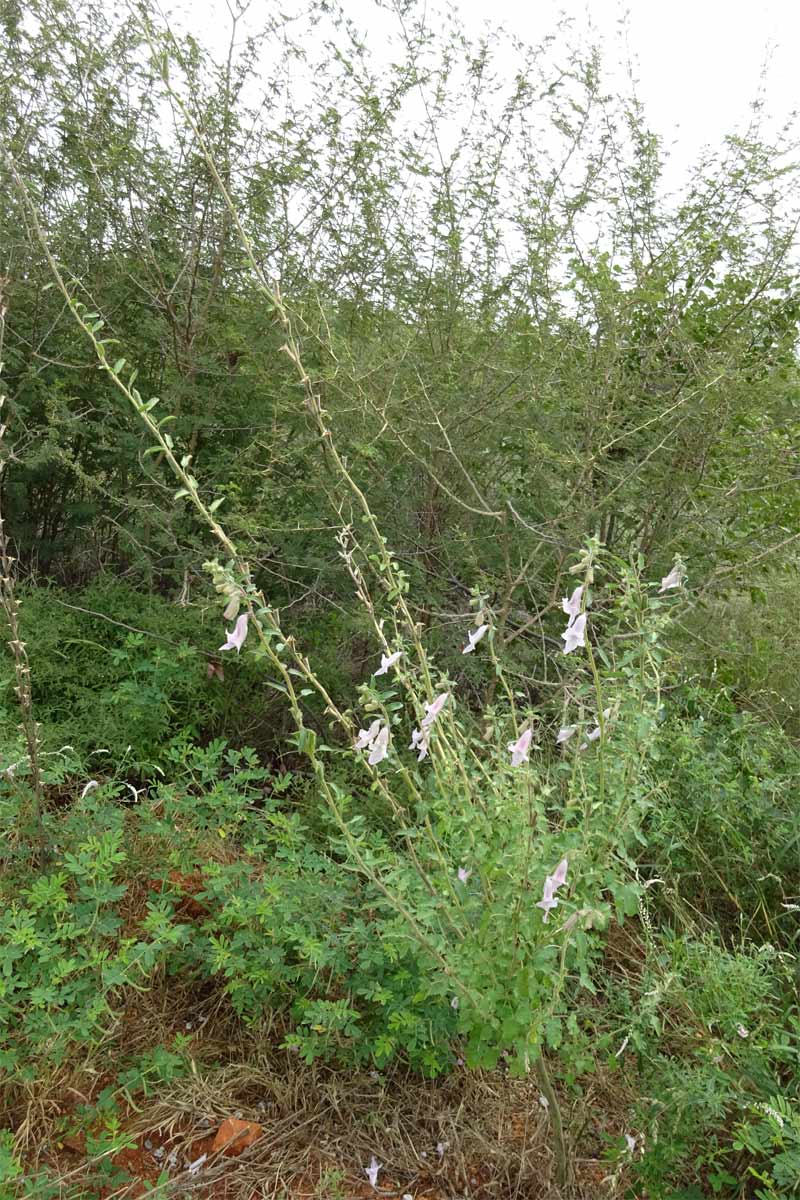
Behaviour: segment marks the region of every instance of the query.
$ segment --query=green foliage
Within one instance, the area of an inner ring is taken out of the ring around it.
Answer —
[[[0,1013],[2,1068],[17,1071],[19,1080],[35,1078],[35,1062],[41,1054],[58,1063],[77,1045],[97,1045],[109,1020],[112,1001],[124,987],[138,987],[183,937],[181,928],[170,924],[163,907],[153,903],[141,925],[141,936],[131,936],[124,931],[119,905],[129,888],[125,878],[126,857],[123,825],[86,836],[88,811],[84,813],[84,838],[52,862],[51,869],[24,886],[11,874],[3,882],[3,911],[0,920]]]
[[[763,725],[747,712],[738,711],[723,690],[686,688],[672,707],[658,740],[661,792],[670,802],[654,806],[648,827],[648,855],[655,875],[664,870],[678,874],[682,884],[674,902],[684,918],[692,919],[680,893],[697,909],[727,925],[731,923],[791,945],[792,914],[785,907],[800,888],[800,861],[794,781],[800,768],[799,748],[779,730]]]
[[[103,578],[75,594],[43,589],[22,597],[21,621],[31,660],[34,710],[41,725],[46,755],[62,750],[92,776],[108,774],[145,778],[163,765],[170,741],[177,736],[192,739],[241,730],[263,735],[265,702],[254,689],[253,668],[243,663],[230,663],[225,682],[208,677],[207,663],[216,660],[223,624],[195,608],[183,608],[158,595],[140,593],[127,584]],[[6,674],[0,733],[10,743],[18,720],[10,670]]]

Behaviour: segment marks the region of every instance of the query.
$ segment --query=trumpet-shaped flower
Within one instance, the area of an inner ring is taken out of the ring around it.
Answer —
[[[585,741],[580,744],[580,749],[583,750],[588,748],[589,744],[597,740],[601,735],[601,730],[599,724],[587,732]]]
[[[380,668],[373,672],[373,676],[379,676],[387,673],[389,669],[399,660],[403,653],[402,651],[397,651],[389,655],[382,654]]]
[[[449,697],[449,693],[445,692],[438,695],[431,704],[425,702],[425,715],[421,722],[422,729],[429,729],[432,725],[442,710]]]
[[[354,744],[355,749],[363,749],[370,748],[378,735],[381,723],[380,719],[376,719],[371,724],[367,730],[361,729]]]
[[[508,749],[512,755],[511,767],[516,767],[529,760],[530,747],[532,736],[532,729],[529,728],[520,735],[516,742],[508,743]]]
[[[575,733],[578,727],[577,725],[572,725],[570,726],[565,726],[560,728],[556,739],[556,744],[565,744]]]
[[[555,887],[552,881],[552,878],[548,876],[545,881],[543,891],[543,898],[535,904],[536,906],[542,908],[544,913],[543,920],[547,923],[550,911],[558,906],[558,900],[555,895]]]
[[[468,642],[462,652],[465,655],[473,652],[477,644],[484,636],[489,628],[488,624],[483,624],[473,631],[468,631]]]
[[[749,1037],[749,1032],[740,1022],[736,1027],[736,1032],[740,1038],[745,1039]]]
[[[543,898],[535,905],[543,909],[543,921],[548,922],[550,911],[559,905],[556,895],[558,888],[565,885],[568,866],[568,861],[565,857],[560,862],[552,874],[546,877],[543,887]]]
[[[427,757],[429,744],[428,739],[429,730],[425,729],[420,730],[414,729],[412,732],[412,741],[408,748],[412,750],[418,750],[418,762]]]
[[[580,749],[583,750],[587,748],[589,744],[599,739],[602,731],[599,722],[587,732],[585,741],[581,744]],[[603,710],[603,720],[607,722],[611,715],[612,709],[609,707]]]
[[[466,884],[471,874],[471,871],[463,867],[460,867],[457,873],[459,882]]]
[[[566,629],[561,635],[565,642],[564,653],[568,654],[577,648],[585,646],[586,613],[582,613],[571,619]]]
[[[388,724],[384,724],[380,729],[371,746],[371,751],[368,758],[369,765],[377,765],[387,757],[388,753],[389,741],[390,733]]]
[[[565,597],[562,600],[562,611],[570,617],[570,625],[580,614],[584,586],[580,585],[574,590],[569,598]]]
[[[553,881],[556,888],[565,885],[568,867],[568,862],[567,858],[563,858],[560,862],[553,873],[550,877]]]
[[[680,566],[676,565],[668,575],[662,578],[659,590],[659,595],[670,589],[678,588],[682,586],[683,578],[683,574]]]
[[[226,631],[227,639],[225,643],[219,647],[219,651],[225,651],[235,649],[238,654],[247,635],[248,631],[248,614],[243,612],[238,618],[232,631]]]

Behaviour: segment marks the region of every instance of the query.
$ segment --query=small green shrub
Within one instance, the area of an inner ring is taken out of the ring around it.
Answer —
[[[127,891],[125,832],[121,823],[104,832],[88,833],[90,823],[85,821],[83,838],[59,851],[45,871],[26,882],[9,873],[0,884],[3,905],[0,914],[0,1066],[18,1072],[18,1078],[35,1078],[37,1059],[42,1056],[59,1063],[77,1044],[88,1048],[98,1043],[110,1018],[113,1000],[127,987],[142,985],[183,938],[183,929],[171,921],[167,903],[151,903],[136,936],[125,933],[119,906]]]

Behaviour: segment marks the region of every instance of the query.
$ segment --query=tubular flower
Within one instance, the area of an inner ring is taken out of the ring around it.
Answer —
[[[429,729],[424,729],[420,730],[414,729],[412,732],[412,741],[408,748],[412,750],[418,750],[418,761],[422,761],[428,755],[428,741]]]
[[[367,730],[361,729],[354,744],[354,749],[362,749],[371,748],[372,744],[378,735],[381,723],[380,719],[376,719],[371,724]]]
[[[556,740],[557,745],[565,744],[575,733],[578,727],[577,725],[560,727]]]
[[[384,724],[380,729],[372,744],[368,760],[369,765],[377,765],[387,757],[388,753],[389,741],[390,733],[388,724]]]
[[[389,655],[382,654],[380,668],[373,672],[373,676],[379,676],[387,673],[388,669],[394,665],[399,660],[403,653],[402,651],[397,651]]]
[[[676,565],[668,575],[662,578],[659,590],[659,595],[670,589],[678,588],[682,586],[683,578],[683,574],[680,566]]]
[[[371,1158],[370,1165],[364,1169],[366,1175],[373,1189],[377,1189],[378,1174],[382,1166],[373,1154]]]
[[[442,710],[449,697],[449,693],[445,692],[437,696],[431,704],[425,703],[425,708],[426,714],[421,723],[422,728],[426,730],[430,728]]]
[[[225,643],[219,647],[219,651],[225,651],[235,649],[238,654],[247,636],[248,630],[248,614],[245,613],[239,616],[232,631],[226,631],[227,635],[227,639]]]
[[[548,922],[550,911],[559,905],[556,895],[558,888],[565,885],[568,866],[568,861],[565,857],[560,862],[552,874],[546,877],[543,887],[543,898],[535,905],[543,909],[543,921]]]
[[[468,631],[468,642],[466,646],[461,652],[465,655],[473,652],[477,644],[484,636],[489,628],[488,624],[483,624],[473,631]]]
[[[567,655],[577,648],[585,646],[586,613],[582,613],[571,619],[566,629],[561,635],[562,639],[565,641],[564,652]]]
[[[530,747],[532,736],[532,729],[529,728],[521,734],[517,741],[508,744],[508,749],[512,755],[512,759],[511,763],[512,767],[516,767],[529,760]]]
[[[562,611],[570,617],[570,624],[580,615],[581,603],[584,589],[584,585],[579,585],[573,592],[569,598],[565,597],[562,600]]]

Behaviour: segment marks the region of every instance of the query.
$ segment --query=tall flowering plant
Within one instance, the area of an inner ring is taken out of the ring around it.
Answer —
[[[35,208],[21,187],[56,284],[115,387],[138,415],[179,484],[175,498],[189,503],[221,548],[221,556],[206,564],[228,622],[235,621],[216,653],[257,654],[270,685],[283,694],[294,725],[293,744],[306,761],[331,816],[337,847],[347,867],[365,879],[401,938],[412,940],[423,963],[427,998],[448,1016],[455,1045],[470,1067],[492,1067],[503,1054],[513,1072],[535,1072],[551,1122],[558,1180],[566,1181],[569,1164],[567,1140],[544,1052],[558,1050],[571,1023],[570,996],[587,979],[594,938],[611,917],[636,912],[637,892],[628,873],[629,845],[649,801],[648,740],[659,706],[658,626],[666,603],[642,582],[642,562],[631,568],[605,553],[596,540],[588,541],[571,571],[581,580],[563,602],[563,723],[558,730],[548,710],[521,709],[494,645],[492,614],[484,608],[461,632],[456,646],[495,675],[504,698],[490,713],[494,739],[478,736],[477,715],[430,655],[408,600],[409,582],[386,543],[367,498],[339,453],[319,396],[304,369],[290,315],[279,292],[265,280],[211,156],[206,157],[269,304],[286,337],[285,352],[297,369],[307,409],[343,501],[360,513],[363,545],[346,525],[339,534],[339,553],[374,632],[376,668],[362,683],[353,709],[340,707],[262,592],[217,514],[222,499],[207,500],[192,470],[191,454],[180,452],[157,409],[158,398],[143,399],[123,358],[112,362],[102,319],[74,299],[39,229]],[[312,701],[331,730],[323,745],[307,717]],[[683,566],[679,562],[660,584],[662,596],[683,586]],[[615,625],[622,631],[624,652],[618,656],[603,634]],[[345,785],[339,765],[344,755],[360,773]],[[369,792],[379,801],[368,821],[362,798]]]

